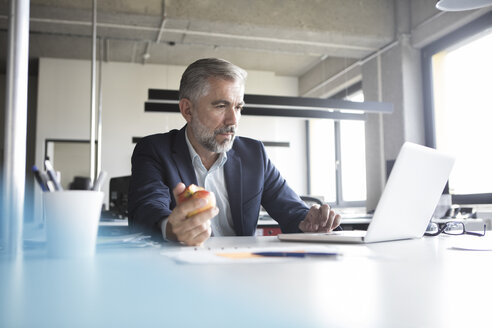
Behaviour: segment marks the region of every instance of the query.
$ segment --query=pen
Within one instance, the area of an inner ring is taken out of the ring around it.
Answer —
[[[45,160],[45,165],[50,182],[51,181],[52,181],[56,191],[62,191],[63,189],[57,177],[53,167],[50,161],[49,160]]]
[[[298,258],[313,257],[333,257],[341,254],[334,252],[298,252],[292,251],[294,252],[255,252],[251,254],[256,255],[267,257],[294,257]]]
[[[47,186],[46,181],[44,178],[44,177],[39,170],[36,165],[33,165],[32,170],[33,173],[35,178],[42,190],[43,191],[49,191],[48,187]]]

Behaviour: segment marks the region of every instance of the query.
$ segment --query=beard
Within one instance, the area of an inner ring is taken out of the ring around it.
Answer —
[[[193,134],[197,140],[203,147],[209,151],[216,153],[220,153],[229,151],[232,147],[237,129],[234,125],[229,126],[225,126],[215,130],[210,130],[200,122],[198,118],[192,118],[190,125]],[[225,139],[222,143],[216,142],[216,136],[223,133],[233,133],[230,140]]]

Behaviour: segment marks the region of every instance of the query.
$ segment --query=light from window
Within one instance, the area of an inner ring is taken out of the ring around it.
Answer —
[[[310,152],[310,194],[316,196],[322,196],[325,202],[336,203],[336,177],[335,144],[334,121],[322,119],[316,120],[312,119],[309,126]]]
[[[341,154],[342,197],[344,201],[362,201],[366,200],[366,172],[365,149],[365,130],[364,121],[340,121],[340,128]]]
[[[436,148],[452,154],[456,157],[455,165],[449,179],[449,188],[451,194],[467,194],[488,193],[492,192],[492,56],[492,32],[486,35],[451,50],[446,50],[436,54],[432,58],[435,119]]]
[[[364,95],[362,90],[358,90],[360,91],[355,92],[352,94],[344,98],[344,99],[355,102],[364,102]]]
[[[340,121],[340,128],[341,156],[342,197],[344,202],[351,201],[366,201],[366,170],[365,147],[365,121]],[[364,102],[364,95],[362,89],[344,98],[347,100],[357,102]]]

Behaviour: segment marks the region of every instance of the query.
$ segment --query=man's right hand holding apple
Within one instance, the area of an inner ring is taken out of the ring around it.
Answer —
[[[166,233],[167,239],[179,241],[190,246],[196,246],[200,245],[208,239],[211,235],[211,224],[210,220],[218,214],[219,210],[215,205],[215,196],[212,192],[208,192],[197,193],[197,196],[193,197],[190,195],[188,199],[185,199],[184,196],[188,190],[183,183],[178,183],[173,192],[174,196],[177,201],[177,205],[168,218],[168,222],[166,228]],[[205,210],[201,209],[208,208]]]

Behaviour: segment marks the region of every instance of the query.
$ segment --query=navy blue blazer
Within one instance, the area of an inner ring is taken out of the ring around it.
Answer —
[[[300,232],[298,225],[305,217],[309,209],[299,197],[287,184],[285,180],[269,159],[261,142],[250,138],[236,137],[232,149],[227,152],[227,160],[224,166],[224,174],[235,231],[237,236],[250,236],[255,234],[260,209],[260,205],[278,222],[283,232]],[[130,183],[128,205],[130,227],[137,230],[143,230],[153,233],[160,233],[159,221],[169,216],[176,204],[172,191],[180,181],[187,185],[198,182],[194,170],[185,138],[186,126],[179,130],[173,130],[167,133],[151,135],[141,139],[135,147],[132,157],[132,173]]]

